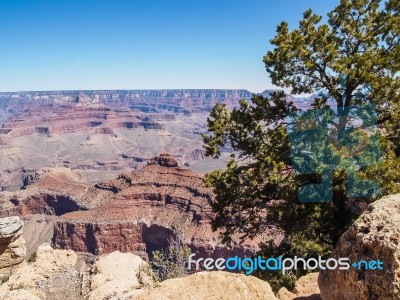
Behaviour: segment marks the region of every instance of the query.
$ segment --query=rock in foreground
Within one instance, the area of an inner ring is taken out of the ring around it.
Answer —
[[[148,264],[145,262],[138,256],[131,253],[123,253],[116,251],[100,258],[93,266],[91,270],[89,293],[85,299],[89,300],[112,299],[128,299],[143,292],[142,286],[152,286],[152,275]]]
[[[25,258],[26,253],[25,242],[22,236],[22,232],[23,224],[22,220],[18,217],[9,217],[7,218],[0,219],[0,280],[3,280],[9,276],[12,269],[19,265]]]
[[[347,257],[350,259],[350,263],[357,262],[361,260],[381,260],[383,263],[383,270],[368,270],[350,267],[350,270],[337,270],[320,271],[319,284],[322,299],[327,300],[337,300],[348,299],[367,300],[372,299],[377,300],[400,299],[400,194],[385,197],[371,204],[368,208],[343,235],[339,241],[332,255],[334,258]]]
[[[255,277],[241,274],[236,274],[220,271],[213,272],[201,272],[182,278],[170,279],[163,282],[156,288],[148,290],[140,295],[130,299],[139,300],[148,300],[152,299],[165,300],[184,300],[188,299],[195,300],[214,300],[218,299],[241,300],[273,300],[277,299],[273,293],[271,288],[268,283]]]
[[[321,300],[320,295],[320,291],[318,285],[318,272],[314,272],[301,277],[297,280],[294,288],[292,292],[288,291],[284,286],[278,291],[277,296],[279,300]]]
[[[115,252],[99,258],[90,268],[88,272],[84,270],[79,273],[76,269],[78,258],[77,254],[70,250],[58,250],[45,243],[38,247],[34,259],[29,262],[22,262],[18,268],[13,270],[9,276],[0,286],[0,299],[33,300],[103,300],[130,299],[144,292],[144,288],[152,287],[154,277],[148,265],[140,257],[130,253]]]
[[[80,274],[74,268],[77,261],[77,256],[73,251],[61,250],[55,250],[48,244],[42,244],[37,250],[35,259],[29,264],[23,262],[19,268],[13,271],[11,275],[0,287],[0,299],[46,299],[81,300],[81,292],[80,288],[81,284]],[[35,297],[28,298],[31,293]]]

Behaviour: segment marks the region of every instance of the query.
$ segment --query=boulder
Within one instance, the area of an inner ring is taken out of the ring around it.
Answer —
[[[292,292],[298,296],[296,297],[302,297],[306,298],[310,300],[316,300],[320,299],[320,292],[318,284],[318,279],[319,273],[317,272],[313,272],[301,277],[296,281],[295,286]]]
[[[349,270],[321,270],[319,277],[319,285],[321,292],[321,298],[325,300],[348,299],[366,300],[371,299],[377,300],[400,299],[400,193],[382,198],[369,206],[366,210],[342,236],[336,246],[332,255],[336,259],[341,258],[349,258],[351,264],[356,263],[355,266],[351,265]],[[361,260],[370,261],[379,259],[383,264],[383,270],[377,269],[374,270],[366,268],[364,263],[356,265]]]
[[[36,259],[33,265],[37,273],[41,274],[46,277],[50,276],[55,272],[62,269],[74,268],[77,261],[77,256],[74,251],[68,250],[56,250],[52,248],[50,244],[45,243],[38,247],[36,255]]]
[[[158,287],[148,290],[136,297],[130,298],[133,300],[148,300],[152,299],[165,300],[184,300],[188,299],[195,300],[223,299],[236,300],[273,300],[277,299],[273,293],[269,284],[255,277],[242,274],[237,274],[220,271],[212,272],[200,272],[181,278],[170,279],[160,283]]]
[[[131,299],[145,291],[142,289],[138,289],[127,280],[119,280],[115,280],[103,283],[103,284],[93,291],[89,293],[85,299],[88,300],[126,300]]]
[[[296,281],[295,286],[292,292],[289,291],[284,287],[279,290],[276,297],[280,300],[320,300],[320,291],[318,285],[318,272],[314,272],[301,277]]]
[[[0,245],[0,269],[10,267],[16,265],[20,263],[24,260],[26,253],[25,242],[22,236],[20,236],[15,240],[8,244],[6,244]]]
[[[155,164],[158,165],[165,167],[178,167],[179,165],[178,161],[168,153],[161,153],[160,155],[153,158],[152,160],[148,161],[148,164],[151,165]]]
[[[284,287],[282,287],[278,292],[276,295],[279,300],[294,300],[297,296],[297,295],[291,292]]]
[[[89,300],[114,299],[127,299],[144,291],[139,288],[152,286],[152,278],[150,269],[148,268],[148,264],[138,256],[131,253],[123,253],[116,251],[102,257],[94,264],[91,271],[92,275],[90,283],[90,293],[85,297]],[[147,274],[144,270],[148,270]]]
[[[20,263],[24,261],[26,254],[25,242],[22,236],[23,221],[18,217],[9,217],[0,219],[0,280],[4,280],[6,278],[11,274],[11,270],[17,267]]]
[[[0,245],[5,244],[6,244],[17,238],[22,234],[23,222],[19,217],[6,217],[8,218],[4,218],[0,219]]]

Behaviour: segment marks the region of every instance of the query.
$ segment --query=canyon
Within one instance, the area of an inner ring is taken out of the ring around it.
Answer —
[[[201,135],[207,132],[206,120],[212,107],[217,103],[223,103],[230,109],[237,107],[240,99],[250,100],[252,94],[245,90],[133,90],[129,91],[59,91],[0,93],[0,217],[20,216],[25,224],[24,237],[28,258],[34,255],[34,249],[47,242],[57,249],[73,250],[84,255],[101,255],[117,251],[135,253],[147,261],[152,258],[153,252],[165,249],[174,241],[178,241],[197,255],[205,257],[217,257],[231,255],[249,256],[257,250],[259,242],[272,240],[278,243],[282,237],[281,233],[273,226],[256,240],[242,240],[238,234],[230,245],[223,244],[218,233],[211,229],[213,192],[204,184],[204,173],[224,165],[225,160],[215,161],[205,158]],[[229,158],[229,148],[224,156]],[[194,164],[196,173],[190,169]]]
[[[352,261],[380,257],[384,263],[384,269],[380,270],[376,269],[352,268],[345,270],[325,268],[298,278],[291,292],[282,286],[275,295],[269,283],[253,276],[222,271],[203,271],[158,281],[148,263],[142,257],[130,252],[123,253],[117,250],[98,256],[82,258],[82,253],[64,249],[56,249],[46,242],[35,248],[35,255],[26,261],[26,246],[24,239],[21,235],[27,225],[18,217],[0,218],[0,245],[2,249],[0,253],[0,299],[25,299],[108,300],[113,299],[138,300],[163,299],[167,300],[184,299],[196,299],[201,300],[214,299],[317,300],[338,300],[345,299],[376,300],[399,299],[399,240],[400,224],[399,220],[400,194],[384,197],[371,204],[341,237],[331,256],[336,258],[347,257]],[[128,184],[107,183],[103,187],[115,186],[116,190],[123,191]],[[140,185],[144,181],[137,181],[131,173],[132,186]],[[65,214],[71,216],[70,220],[78,220],[79,216],[72,216],[74,212]],[[170,160],[169,156],[154,161]],[[173,166],[170,172],[178,172]],[[148,166],[159,168],[155,163]],[[191,211],[190,216],[195,216]]]
[[[99,255],[115,251],[132,252],[147,260],[152,256],[153,251],[166,249],[173,240],[178,240],[199,256],[216,257],[235,255],[247,256],[257,251],[259,242],[273,240],[278,243],[282,237],[278,230],[272,226],[264,235],[255,240],[242,240],[237,235],[231,245],[225,245],[220,241],[219,233],[212,230],[211,221],[213,214],[210,204],[213,200],[212,190],[204,186],[204,176],[193,172],[186,168],[179,167],[178,161],[169,154],[162,154],[149,161],[141,169],[127,173],[121,173],[118,177],[92,185],[86,181],[79,171],[66,168],[47,169],[35,172],[25,179],[24,189],[14,192],[3,191],[0,195],[1,217],[20,216],[29,227],[25,239],[29,249],[45,242],[51,243],[57,248]]]
[[[245,90],[139,90],[135,91],[68,91],[0,93],[0,219],[0,289],[0,296],[10,299],[152,299],[168,294],[167,299],[185,299],[195,295],[199,299],[207,299],[208,295],[199,293],[196,286],[208,291],[212,285],[220,285],[217,295],[228,297],[231,287],[246,299],[270,299],[340,299],[343,291],[350,297],[356,293],[361,300],[373,295],[377,300],[398,297],[398,234],[399,194],[384,198],[371,205],[342,237],[332,256],[352,256],[351,249],[356,248],[360,259],[378,256],[385,257],[390,264],[385,277],[373,276],[352,270],[345,276],[341,273],[324,271],[310,274],[298,280],[294,290],[280,289],[275,298],[268,283],[250,276],[221,272],[202,272],[176,279],[169,279],[156,286],[150,279],[152,273],[140,274],[158,251],[163,251],[176,242],[198,256],[216,258],[233,256],[248,257],[257,252],[261,244],[270,241],[278,245],[283,241],[283,231],[270,224],[265,232],[250,241],[235,233],[230,244],[223,243],[219,232],[212,229],[211,222],[214,217],[211,204],[214,200],[213,190],[206,185],[204,173],[223,167],[232,151],[227,147],[219,160],[206,159],[200,135],[207,132],[207,118],[212,107],[217,103],[223,103],[230,109],[238,106],[239,99],[249,100],[252,94]],[[287,93],[287,98],[300,108],[309,104],[309,99],[296,99]],[[374,284],[384,277],[388,283]],[[262,94],[266,96],[272,91],[266,91]]]
[[[16,191],[21,187],[25,173],[47,167],[65,167],[82,170],[86,179],[92,183],[113,178],[122,172],[139,168],[151,158],[164,152],[172,154],[180,164],[202,173],[224,166],[229,155],[229,148],[219,161],[207,159],[204,154],[201,135],[207,132],[207,118],[213,106],[218,103],[223,103],[230,109],[238,106],[240,98],[249,101],[253,94],[246,90],[194,90],[161,90],[67,91],[16,92],[0,93],[0,189]],[[295,98],[287,93],[286,97],[300,107],[306,105],[310,99]],[[268,96],[272,91],[267,89],[261,95]]]

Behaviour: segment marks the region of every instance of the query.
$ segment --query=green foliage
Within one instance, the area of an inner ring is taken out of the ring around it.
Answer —
[[[367,200],[346,196],[347,166],[343,165],[333,172],[333,201],[324,203],[299,203],[297,191],[300,186],[321,181],[320,174],[295,174],[292,168],[287,130],[288,126],[286,116],[297,110],[282,92],[271,93],[270,99],[255,94],[250,103],[242,100],[239,108],[230,111],[222,104],[218,104],[212,109],[208,122],[209,135],[203,135],[207,155],[218,159],[223,148],[229,145],[234,151],[226,169],[215,171],[207,175],[207,184],[215,189],[216,198],[211,205],[216,215],[212,224],[214,229],[221,229],[224,242],[229,242],[233,233],[240,232],[242,239],[255,237],[265,231],[269,225],[276,224],[285,231],[285,238],[278,249],[271,244],[264,245],[261,252],[264,256],[309,257],[329,254],[342,234],[360,213],[358,202]],[[380,184],[383,195],[400,191],[400,141],[399,137],[400,123],[400,1],[390,0],[384,3],[380,0],[341,0],[339,5],[329,14],[327,24],[321,24],[322,17],[315,14],[310,10],[306,11],[297,29],[290,31],[287,22],[282,22],[277,29],[277,34],[270,42],[276,47],[263,57],[266,69],[275,85],[292,88],[292,93],[319,93],[310,109],[327,108],[327,99],[334,99],[336,103],[335,109],[339,117],[337,122],[331,122],[328,138],[334,141],[341,130],[347,127],[350,116],[345,114],[348,106],[371,103],[377,108],[382,159],[378,164],[357,169],[357,176],[374,180]],[[306,272],[301,270],[296,273],[285,277],[278,276],[277,272],[260,274],[277,285],[282,283],[290,288],[293,282],[291,275],[299,276]],[[347,157],[353,149],[339,147],[330,149],[340,157]]]
[[[275,293],[279,291],[280,288],[285,287],[290,291],[293,290],[297,278],[301,273],[289,271],[283,275],[280,271],[271,271],[267,270],[263,271],[261,270],[257,270],[252,274],[268,282]],[[260,252],[261,252],[266,260],[269,257],[278,257],[281,255],[285,258],[289,256],[287,252],[288,248],[288,244],[283,244],[279,249],[270,244],[271,243],[263,245]]]
[[[153,259],[152,257],[151,265],[154,271],[157,281],[162,281],[167,279],[174,278],[182,277],[187,275],[186,264],[189,256],[191,252],[189,248],[183,244],[182,240],[178,238],[169,240],[169,245],[167,249],[159,251],[153,251]]]
[[[158,280],[153,272],[152,268],[150,264],[141,264],[138,271],[137,276],[140,286],[143,289],[148,289],[154,286],[154,285]]]

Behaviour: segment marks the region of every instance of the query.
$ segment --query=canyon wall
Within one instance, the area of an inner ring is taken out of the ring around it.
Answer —
[[[235,255],[250,255],[256,250],[261,239],[241,242],[239,237],[235,237],[231,248],[222,244],[218,232],[213,232],[210,224],[213,217],[210,203],[213,199],[212,189],[204,187],[204,177],[180,166],[170,154],[163,154],[148,162],[146,166],[136,172],[124,173],[114,179],[98,183],[93,186],[84,181],[77,172],[64,168],[50,169],[34,173],[26,177],[24,190],[13,192],[0,192],[1,216],[18,215],[27,218],[33,215],[46,215],[51,219],[42,221],[42,225],[36,228],[48,228],[48,224],[54,224],[52,242],[56,248],[69,249],[79,252],[87,252],[98,255],[115,251],[133,252],[148,260],[153,251],[166,248],[172,240],[180,240],[194,252],[204,257],[210,256],[215,257]],[[277,241],[281,238],[277,230],[272,229],[263,236],[265,240],[273,239]],[[27,237],[29,243],[38,243]]]

